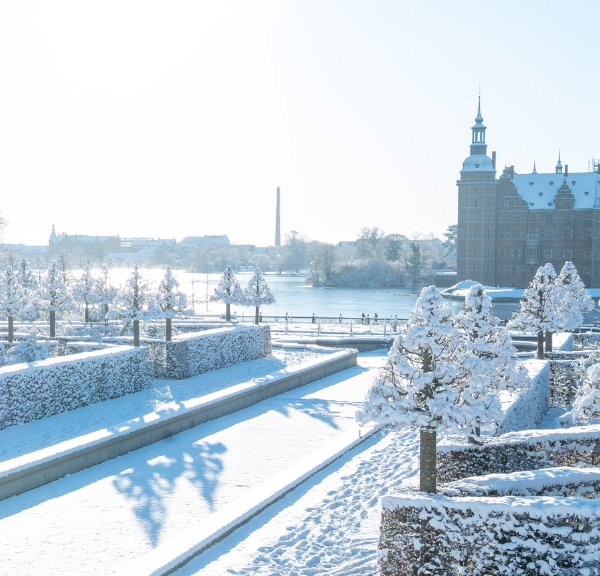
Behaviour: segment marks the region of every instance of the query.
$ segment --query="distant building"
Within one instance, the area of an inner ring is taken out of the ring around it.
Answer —
[[[471,279],[487,285],[510,287],[526,287],[539,266],[549,262],[559,271],[568,259],[575,264],[582,279],[588,287],[600,287],[600,165],[593,165],[594,172],[569,173],[567,164],[563,167],[560,155],[554,173],[538,173],[535,164],[530,174],[518,174],[511,165],[496,179],[495,152],[488,158],[484,124],[479,107],[472,133],[470,156],[464,161],[458,186],[457,281]]]
[[[96,236],[82,235],[56,234],[54,224],[50,237],[48,250],[50,257],[54,257],[58,251],[63,249],[71,253],[79,251],[96,259],[100,259],[107,256],[109,252],[118,252],[120,248],[120,240],[119,236]]]
[[[48,254],[49,248],[48,246],[30,246],[23,244],[3,244],[2,247],[4,251],[11,252],[20,257],[32,262],[39,257],[46,258]]]
[[[227,235],[215,235],[213,236],[191,237],[184,238],[177,246],[177,251],[182,254],[186,254],[193,251],[198,247],[217,244],[220,245],[231,245]]]

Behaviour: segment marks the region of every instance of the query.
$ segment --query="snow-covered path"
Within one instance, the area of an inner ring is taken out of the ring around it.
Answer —
[[[353,415],[373,377],[372,368],[381,365],[383,354],[370,354],[360,359],[358,366],[261,403],[247,409],[187,431],[147,447],[0,503],[0,554],[3,560],[0,573],[18,576],[34,574],[109,574],[173,536],[186,527],[267,480],[280,470],[341,434],[357,427]]]
[[[415,432],[387,433],[379,432],[236,531],[176,572],[176,576],[268,575],[272,576],[349,575],[375,575],[377,571],[377,548],[381,510],[380,499],[402,481],[418,473],[418,437]]]

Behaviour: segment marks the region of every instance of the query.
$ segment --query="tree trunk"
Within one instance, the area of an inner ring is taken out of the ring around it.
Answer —
[[[139,347],[140,345],[140,335],[139,324],[139,320],[135,320],[134,319],[133,324],[134,345],[134,346]]]
[[[89,306],[87,302],[85,305],[85,323],[88,323],[89,321]]]
[[[50,311],[50,337],[53,338],[55,337],[56,317],[56,312],[54,311]]]
[[[259,323],[259,307],[255,307],[255,324],[258,325]]]
[[[546,331],[545,336],[546,352],[552,352],[553,348],[553,340],[552,342],[553,332],[551,331]]]
[[[544,359],[544,335],[543,331],[539,331],[537,335],[537,358],[540,359]]]
[[[171,318],[166,318],[166,341],[171,341],[172,339],[172,323]]]
[[[437,493],[436,460],[436,434],[435,430],[425,428],[421,428],[420,433],[420,492]]]
[[[14,337],[13,321],[13,317],[12,316],[8,316],[8,342],[12,342]]]
[[[230,321],[231,316],[230,309],[230,303],[226,304],[226,321]]]

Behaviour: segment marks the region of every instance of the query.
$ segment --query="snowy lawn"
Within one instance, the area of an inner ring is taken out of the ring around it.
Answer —
[[[366,353],[359,361],[360,365],[219,419],[21,495],[0,502],[0,551],[4,573],[17,576],[52,574],[111,574],[192,524],[265,482],[275,474],[341,434],[357,428],[354,414],[374,376],[373,369],[381,365],[385,356],[384,352]],[[373,478],[360,481],[374,487],[380,484]],[[171,397],[162,399],[155,394],[153,402],[171,402]],[[395,464],[403,460],[389,455]],[[363,506],[357,499],[355,506]]]
[[[395,486],[418,473],[418,436],[416,432],[387,433],[379,432],[351,451],[245,525],[177,571],[176,576],[268,575],[272,576],[355,575],[375,575],[377,571],[377,548],[381,515],[381,497],[393,492]]]
[[[292,350],[274,349],[271,356],[210,372],[184,380],[156,380],[152,388],[61,414],[5,429],[0,431],[0,463],[89,434],[97,433],[104,430],[113,431],[130,421],[141,418],[153,412],[176,410],[184,402],[233,386],[246,382],[264,379],[270,375],[284,372],[289,368],[320,359],[335,351],[320,349]]]

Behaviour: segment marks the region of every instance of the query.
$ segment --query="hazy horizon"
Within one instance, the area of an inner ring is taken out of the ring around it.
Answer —
[[[362,227],[379,227],[387,233],[433,233],[439,237],[456,220],[458,171],[469,152],[470,128],[476,115],[478,86],[482,85],[482,113],[487,129],[488,152],[497,151],[499,172],[506,163],[521,173],[530,172],[535,158],[538,172],[553,172],[559,151],[570,172],[587,171],[589,158],[600,156],[596,108],[595,27],[600,8],[590,1],[568,6],[557,2],[505,2],[501,6],[473,1],[416,3],[339,1],[176,2],[107,1],[102,3],[54,1],[0,2],[0,188],[3,200],[0,211],[9,222],[4,237],[6,243],[47,244],[53,223],[58,233],[166,238],[226,234],[232,243],[265,246],[274,243],[276,187],[282,187],[282,240],[291,229],[322,241],[354,240]]]

